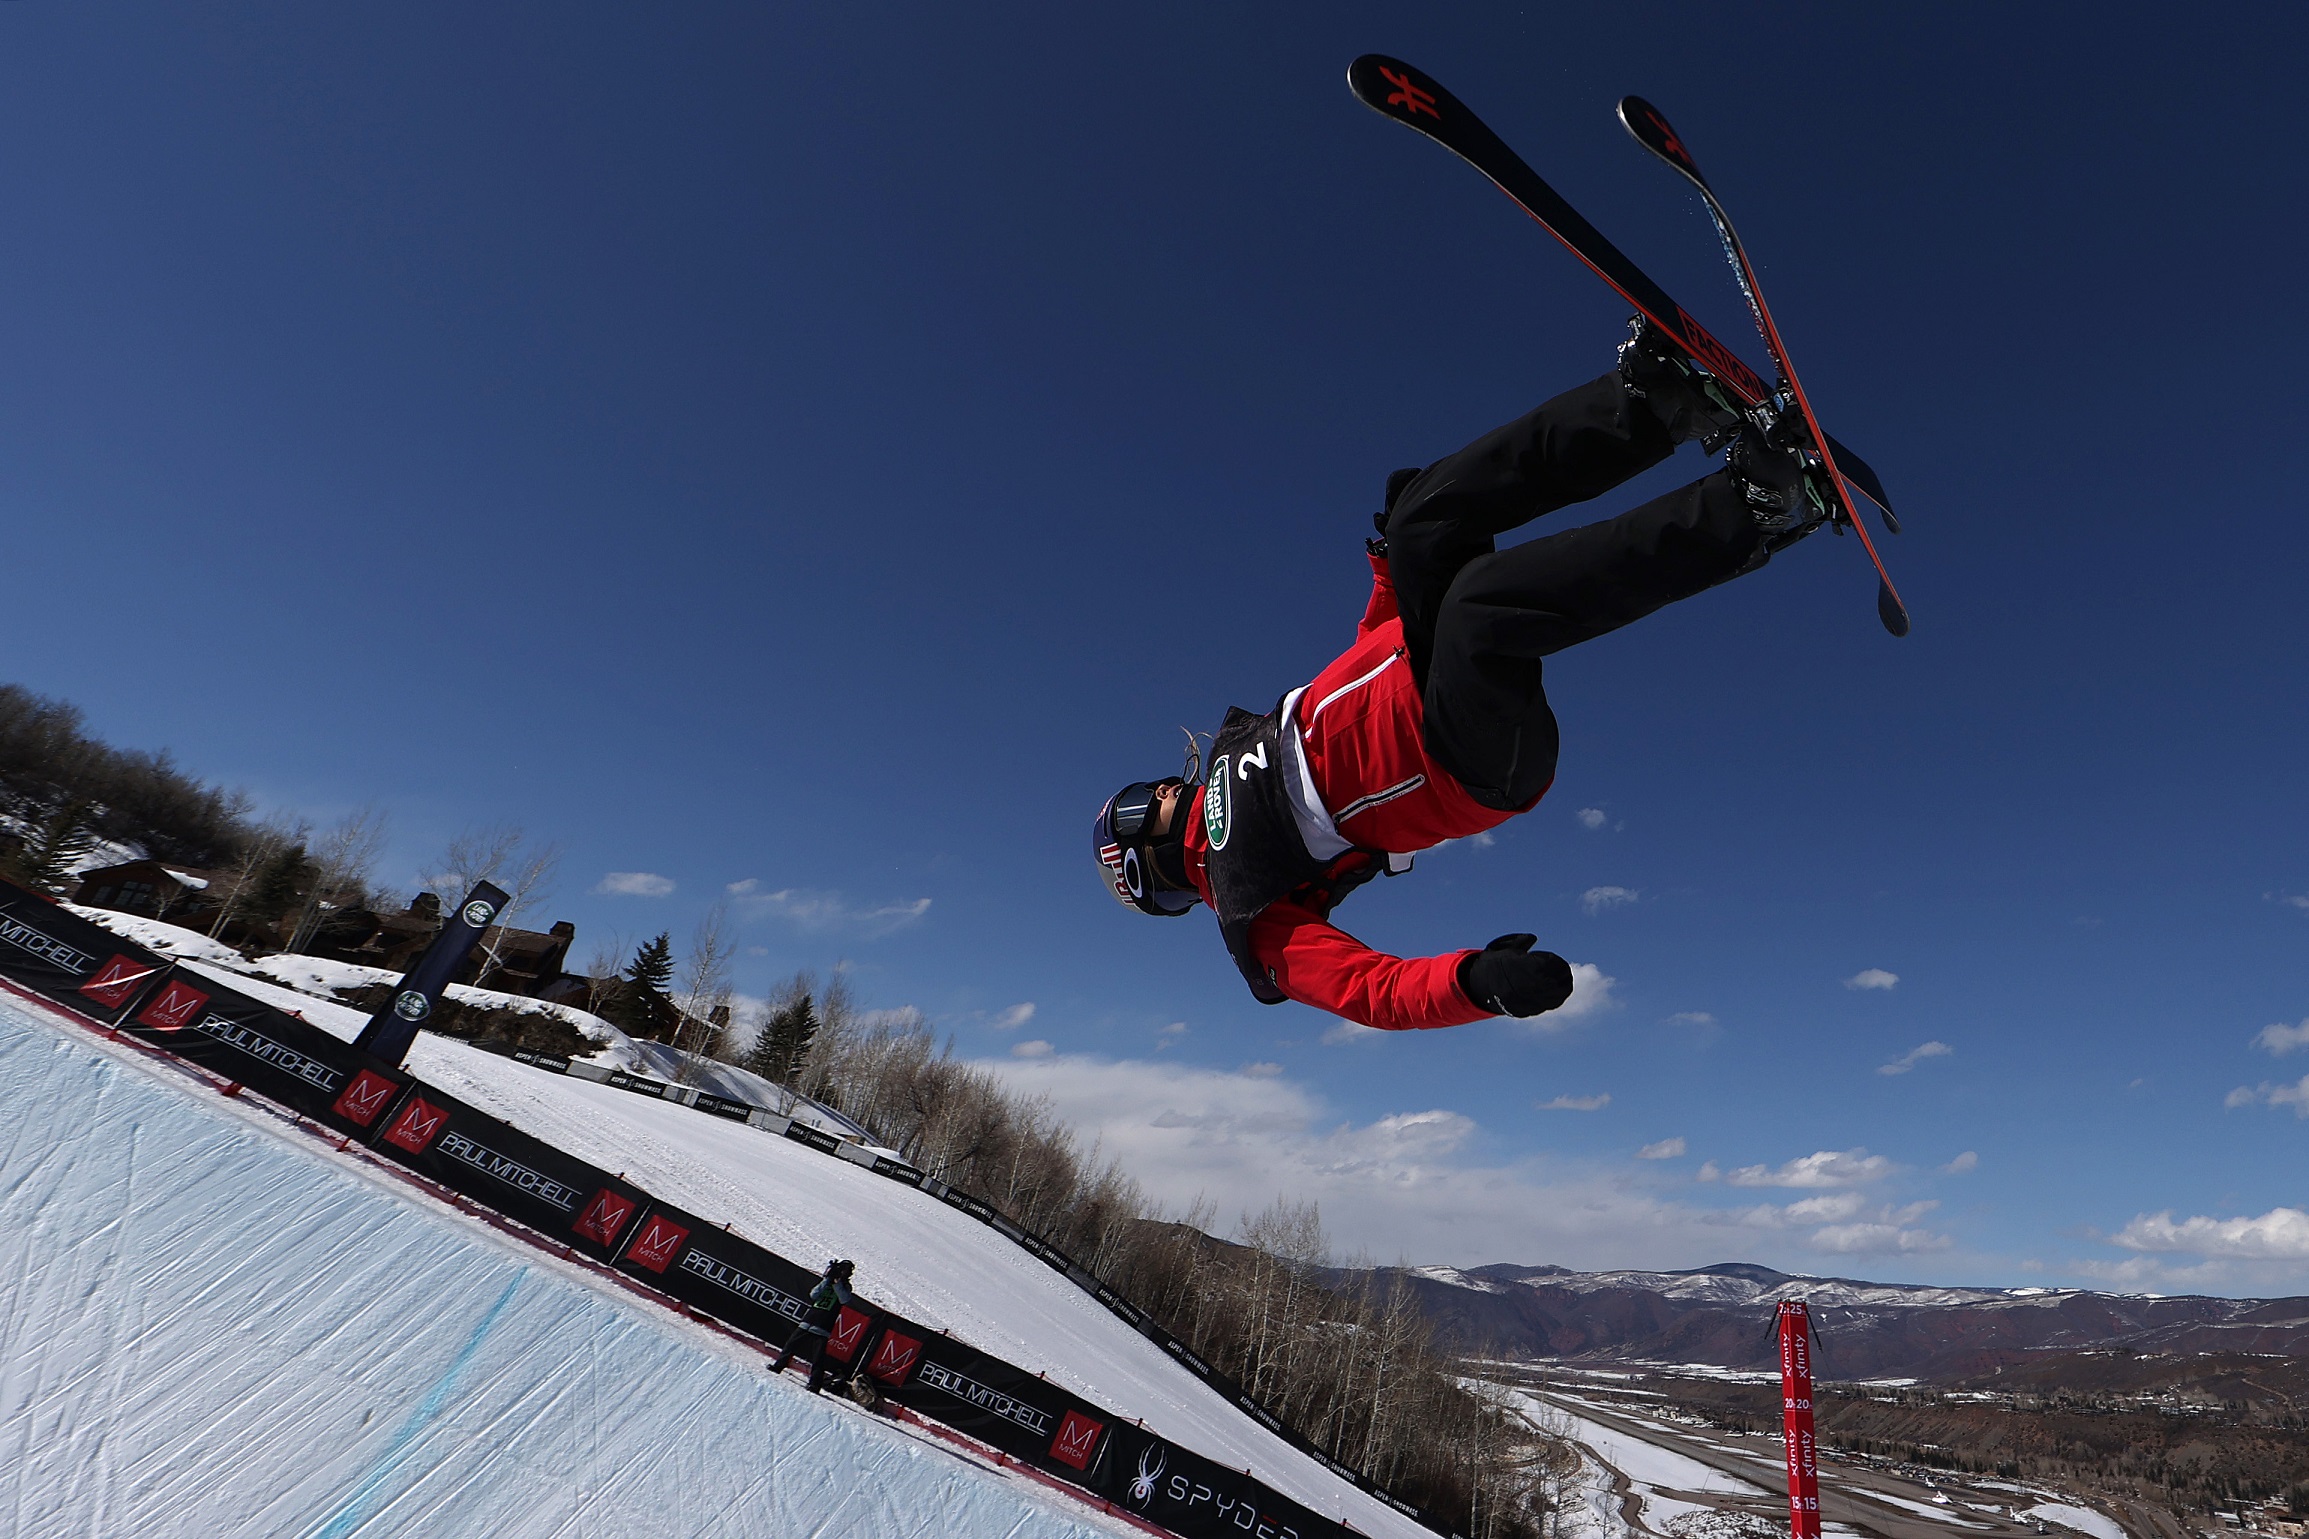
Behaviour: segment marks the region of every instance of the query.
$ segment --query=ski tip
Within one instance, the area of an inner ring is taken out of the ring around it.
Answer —
[[[1353,60],[1347,69],[1350,89],[1363,104],[1387,116],[1414,126],[1441,124],[1443,105],[1454,101],[1440,85],[1415,67],[1386,55],[1368,53]]]
[[[1693,157],[1662,113],[1641,97],[1631,95],[1620,99],[1617,111],[1622,124],[1640,144],[1704,188],[1706,183]]]
[[[1896,536],[1902,533],[1902,527],[1897,517],[1890,508],[1879,502],[1878,507],[1880,520],[1887,532]]]
[[[1886,629],[1895,637],[1905,637],[1910,632],[1910,619],[1904,605],[1888,584],[1880,581],[1878,600],[1879,616]]]

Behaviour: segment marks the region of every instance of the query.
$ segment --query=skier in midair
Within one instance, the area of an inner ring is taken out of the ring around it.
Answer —
[[[1570,966],[1527,933],[1501,935],[1484,948],[1408,960],[1380,954],[1328,922],[1333,907],[1369,878],[1408,870],[1415,852],[1490,829],[1537,804],[1555,778],[1559,730],[1543,689],[1543,659],[1753,569],[1827,520],[1828,505],[1799,415],[1746,419],[1714,378],[1639,316],[1614,368],[1429,466],[1391,474],[1370,555],[1374,584],[1354,645],[1262,717],[1231,707],[1209,750],[1207,770],[1192,753],[1184,775],[1130,784],[1105,802],[1093,826],[1101,874],[1119,901],[1148,915],[1177,916],[1208,903],[1231,956],[1261,1003],[1291,999],[1381,1030],[1447,1027],[1495,1015],[1530,1017],[1562,1006],[1574,990]],[[1537,517],[1608,492],[1693,441],[1730,452],[1722,469],[1619,516],[1498,550],[1495,538]]]

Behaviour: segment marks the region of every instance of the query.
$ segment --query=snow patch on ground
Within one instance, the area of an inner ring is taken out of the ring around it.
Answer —
[[[2044,1502],[2028,1509],[2022,1516],[2059,1524],[2097,1539],[2128,1539],[2125,1530],[2114,1519],[2096,1510],[2064,1503]]]

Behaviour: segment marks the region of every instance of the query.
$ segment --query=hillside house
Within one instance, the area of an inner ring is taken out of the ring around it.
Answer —
[[[217,905],[218,872],[146,859],[84,871],[72,899],[75,903],[184,924],[201,911],[213,913]]]

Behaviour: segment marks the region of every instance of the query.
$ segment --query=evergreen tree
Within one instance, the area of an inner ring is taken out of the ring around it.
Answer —
[[[809,1046],[818,1034],[820,1024],[810,995],[805,993],[772,1014],[761,1027],[744,1067],[774,1084],[789,1085],[806,1061]]]
[[[655,1040],[667,1032],[677,1018],[668,996],[674,973],[669,931],[640,946],[621,976],[620,985],[612,1002],[612,1021],[631,1034]]]
[[[84,800],[68,799],[27,830],[8,862],[11,872],[27,885],[42,891],[56,893],[64,891],[71,865],[94,846],[95,838],[89,827],[89,804]]]
[[[674,968],[670,945],[670,932],[662,932],[659,936],[641,946],[624,974],[627,981],[660,996],[665,995],[671,986]]]
[[[244,908],[245,921],[251,929],[260,930],[276,925],[287,914],[300,908],[317,873],[302,841],[284,849],[263,867],[255,879],[253,892]]]

